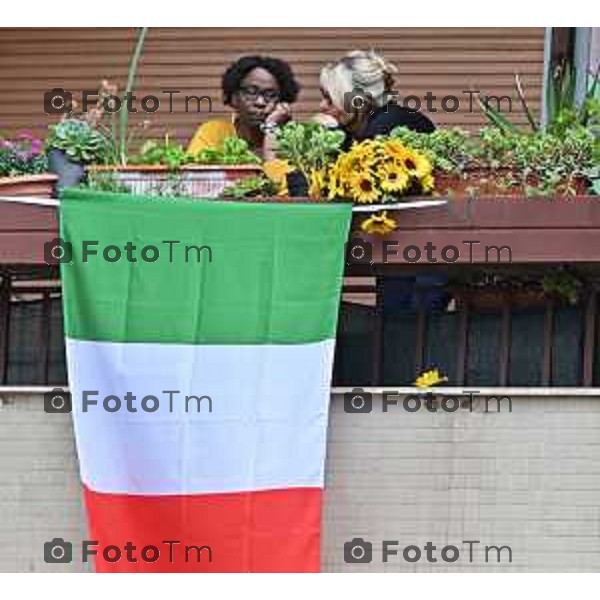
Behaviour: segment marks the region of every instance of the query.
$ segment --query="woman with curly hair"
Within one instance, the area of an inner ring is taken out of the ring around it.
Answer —
[[[278,127],[291,119],[290,105],[295,102],[299,91],[299,86],[289,65],[284,61],[276,58],[259,56],[244,56],[229,66],[222,78],[222,86],[224,105],[233,108],[232,120],[214,119],[206,122],[199,126],[188,147],[188,152],[195,154],[206,148],[220,148],[227,137],[239,137],[248,142],[250,149],[265,161],[264,168],[266,175],[285,186],[285,176],[289,169],[286,163],[275,159],[275,136]]]

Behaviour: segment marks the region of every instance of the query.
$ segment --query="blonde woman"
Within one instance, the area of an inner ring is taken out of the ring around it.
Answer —
[[[396,126],[405,126],[418,132],[429,133],[435,129],[433,123],[423,114],[396,104],[397,94],[394,90],[394,75],[397,71],[396,67],[385,60],[381,55],[373,51],[351,51],[343,58],[324,67],[321,72],[320,83],[322,98],[320,106],[321,114],[316,120],[330,126],[338,126],[345,130],[347,137],[347,147],[353,142],[372,138],[378,135],[388,135]]]
[[[398,105],[395,101],[397,94],[394,88],[394,75],[398,70],[380,55],[372,51],[352,51],[340,60],[324,67],[321,72],[320,81],[322,100],[320,105],[321,113],[316,119],[324,125],[342,128],[346,133],[346,149],[354,142],[373,138],[379,135],[388,135],[396,126],[404,126],[417,132],[428,133],[434,131],[435,127],[428,117],[420,113]],[[443,310],[449,299],[443,287],[447,281],[447,275],[430,274],[425,271],[409,277],[383,277],[384,298],[384,312],[414,312],[420,304],[426,311]]]

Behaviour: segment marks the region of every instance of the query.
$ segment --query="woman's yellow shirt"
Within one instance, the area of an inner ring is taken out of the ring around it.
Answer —
[[[206,148],[222,148],[224,140],[229,137],[236,137],[237,133],[233,123],[225,120],[215,119],[206,122],[199,126],[190,143],[187,149],[188,153],[195,154]],[[262,167],[267,177],[277,184],[281,194],[287,194],[287,181],[286,176],[290,170],[289,165],[285,161],[276,159],[265,162]]]

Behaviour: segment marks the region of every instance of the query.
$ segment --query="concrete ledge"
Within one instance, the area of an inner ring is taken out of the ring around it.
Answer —
[[[430,391],[439,395],[464,395],[470,393],[476,393],[481,396],[486,396],[502,394],[517,397],[568,397],[577,396],[596,397],[600,398],[600,387],[479,387],[475,386],[453,387],[439,387],[424,389],[408,386],[388,386],[382,387],[360,386],[352,387],[333,387],[331,391],[332,395],[341,395],[357,388],[378,396],[384,392],[394,392],[400,395],[414,394],[423,395]],[[57,386],[0,386],[0,396],[13,395],[20,395],[43,394],[58,387],[68,392],[68,386],[55,385]]]

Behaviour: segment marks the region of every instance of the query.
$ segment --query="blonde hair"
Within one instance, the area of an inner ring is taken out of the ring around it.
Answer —
[[[343,59],[327,65],[321,70],[320,79],[321,88],[329,95],[334,106],[340,109],[344,109],[344,95],[358,88],[371,95],[376,108],[386,104],[389,100],[387,92],[391,91],[393,83],[393,74],[397,73],[397,69],[393,64],[389,63],[379,54],[373,51],[364,51],[358,50],[347,53]]]

